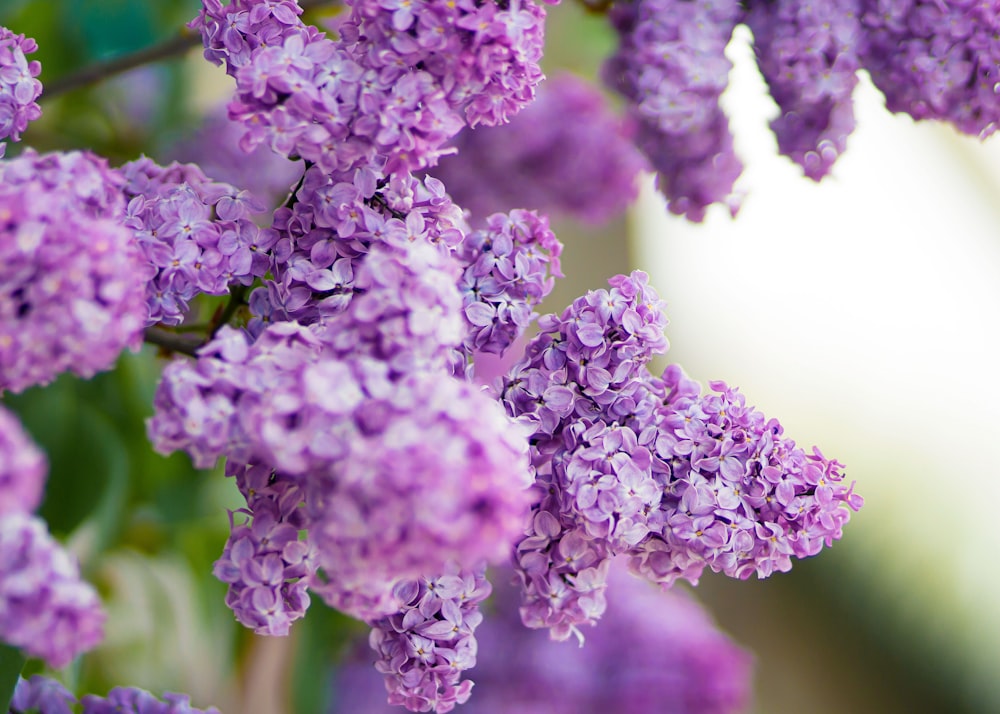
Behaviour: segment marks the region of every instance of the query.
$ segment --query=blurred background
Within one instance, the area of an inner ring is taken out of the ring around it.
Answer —
[[[778,152],[766,124],[776,111],[754,66],[747,32],[740,30],[729,49],[735,66],[724,101],[746,170],[739,185],[747,194],[737,219],[718,207],[698,226],[669,215],[650,184],[627,216],[593,228],[562,220],[553,224],[566,246],[563,279],[545,307],[556,311],[616,273],[643,268],[668,304],[670,359],[703,383],[719,378],[741,388],[750,403],[782,421],[789,436],[843,462],[866,502],[834,548],[766,581],[736,582],[707,574],[695,592],[725,631],[755,654],[755,714],[1000,712],[1000,531],[992,520],[1000,503],[1000,476],[990,453],[1000,446],[1000,380],[996,376],[1000,303],[1000,144],[959,137],[952,129],[889,114],[864,76],[855,96],[858,126],[832,176],[815,185]],[[240,629],[223,603],[225,587],[209,575],[228,532],[226,509],[241,506],[237,491],[218,473],[195,472],[181,454],[165,459],[151,452],[142,433],[160,364],[150,348],[123,360],[119,369],[88,382],[65,378],[50,388],[4,398],[48,452],[53,467],[43,511],[56,533],[68,537],[109,604],[107,644],[64,677],[80,693],[125,683],[187,693],[226,712],[326,712],[333,668],[351,638],[365,630],[317,604],[285,640],[261,640]],[[161,160],[231,93],[231,82],[195,51],[43,103],[44,117],[23,139],[40,150],[89,147],[118,163],[144,153]],[[45,84],[84,66],[167,40],[198,11],[195,0],[3,0],[0,24],[38,39]],[[592,79],[615,41],[600,17],[567,3],[550,9],[547,72],[565,68]]]

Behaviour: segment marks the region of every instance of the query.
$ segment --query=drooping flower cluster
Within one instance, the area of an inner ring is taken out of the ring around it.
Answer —
[[[695,584],[704,567],[744,580],[755,573],[760,577],[791,569],[791,558],[811,557],[840,537],[850,512],[861,507],[862,499],[843,483],[842,464],[824,457],[816,448],[809,455],[784,436],[781,425],[745,403],[744,396],[720,382],[711,382],[712,392],[702,395],[677,366],[670,366],[663,377],[667,397],[656,415],[656,455],[669,465],[669,478],[663,486],[662,510],[666,513],[665,528],[639,544],[632,566],[651,579],[668,585],[680,576]]]
[[[38,119],[41,115],[41,109],[35,100],[41,95],[42,85],[37,78],[42,68],[38,61],[28,61],[26,55],[37,51],[37,44],[34,39],[15,34],[6,28],[0,26],[0,159],[4,156],[6,145],[3,139],[9,138],[15,142],[20,140],[20,135],[26,128],[29,122]]]
[[[516,590],[506,586],[504,576],[497,577],[488,615],[476,631],[479,646],[475,671],[475,694],[460,710],[472,714],[505,714],[509,712],[544,712],[548,714],[649,714],[736,714],[745,710],[750,696],[751,657],[714,627],[708,614],[690,597],[680,592],[663,592],[625,573],[622,567],[613,567],[610,578],[613,588],[605,617],[591,632],[584,647],[553,642],[543,634],[522,628],[519,622]],[[359,653],[342,666],[336,679],[334,714],[384,714],[393,710],[384,703],[383,688]]]
[[[126,181],[122,191],[128,203],[125,226],[133,230],[142,252],[156,273],[146,284],[147,324],[179,324],[187,311],[190,300],[200,293],[219,295],[227,293],[232,283],[248,285],[255,277],[262,277],[271,265],[266,253],[278,239],[274,230],[260,228],[250,219],[253,213],[262,211],[263,207],[247,192],[224,183],[210,181],[197,165],[175,163],[163,168],[146,157],[123,165],[120,170]]]
[[[124,210],[120,179],[104,160],[84,152],[38,155],[30,150],[17,159],[0,163],[0,389],[18,392],[33,385],[46,384],[67,369],[86,378],[111,367],[124,348],[139,348],[146,314],[144,291],[150,272],[129,230],[122,225]]]
[[[59,668],[68,665],[76,655],[95,646],[103,637],[104,616],[96,591],[80,578],[78,567],[72,558],[49,534],[42,520],[23,512],[11,512],[0,516],[0,610],[0,640],[20,648],[32,656],[44,659],[50,666]]]
[[[227,6],[208,0],[192,25],[202,32],[208,60],[227,64],[227,71],[237,79],[237,98],[230,106],[230,116],[248,127],[242,143],[248,150],[264,142],[281,155],[307,159],[326,172],[347,172],[365,166],[391,173],[433,166],[447,141],[465,125],[501,123],[530,101],[542,76],[538,66],[542,45],[544,12],[530,0],[520,0],[501,8],[494,4],[423,2],[420,8],[370,2],[351,3],[351,15],[337,26],[341,39],[333,41],[299,20],[300,8],[292,1],[261,3],[240,0]]]
[[[218,708],[212,707],[203,710],[192,707],[188,696],[167,692],[161,700],[144,690],[132,687],[117,687],[111,690],[106,698],[87,694],[78,702],[72,694],[56,681],[39,675],[33,675],[29,680],[19,679],[10,708],[10,714],[72,714],[76,705],[80,706],[81,714],[219,714]]]
[[[450,375],[450,365],[464,335],[456,263],[447,248],[422,241],[387,237],[372,246],[354,278],[358,293],[346,310],[310,327],[280,321],[266,328],[251,346],[241,334],[227,329],[202,350],[196,363],[176,362],[166,368],[149,434],[159,450],[185,449],[204,467],[222,455],[295,479],[301,489],[317,566],[323,569],[313,586],[327,601],[365,620],[384,615],[391,604],[383,596],[395,580],[436,572],[448,561],[502,560],[521,527],[528,503],[529,468],[524,438],[495,402],[470,384]],[[226,568],[226,582],[248,582],[243,568]]]
[[[614,5],[609,16],[621,38],[620,46],[604,67],[605,81],[630,101],[629,110],[639,125],[635,140],[657,173],[660,190],[669,198],[669,211],[700,221],[710,203],[728,203],[734,212],[737,205],[732,195],[734,183],[743,166],[735,154],[728,121],[719,104],[719,98],[728,83],[730,63],[723,52],[742,13],[738,0],[638,0]]]
[[[16,512],[29,513],[35,510],[41,502],[47,468],[45,457],[25,433],[18,419],[0,405],[0,518],[9,513]]]
[[[680,576],[695,583],[705,566],[739,579],[791,568],[790,557],[808,557],[840,537],[850,509],[857,510],[863,501],[842,483],[841,465],[816,452],[809,456],[784,437],[779,423],[746,406],[740,394],[714,382],[715,394],[701,395],[700,387],[671,366],[660,379],[651,376],[645,366],[653,355],[664,351],[662,304],[645,283],[644,274],[615,277],[610,291],[593,291],[558,316],[540,318],[541,333],[528,344],[525,358],[503,381],[502,398],[510,414],[533,425],[532,458],[541,495],[524,538],[516,545],[515,564],[523,589],[521,616],[527,627],[547,628],[556,640],[579,634],[578,625],[595,623],[606,606],[606,576],[610,557],[627,553],[636,572],[667,586]]]
[[[274,635],[288,635],[291,623],[305,615],[310,603],[307,587],[315,572],[313,548],[307,539],[300,538],[300,534],[307,526],[300,487],[294,479],[279,476],[266,466],[249,466],[229,461],[226,473],[233,476],[248,506],[230,517],[245,516],[246,522],[232,524],[231,533],[221,557],[215,564],[213,573],[222,581],[231,584],[225,601],[241,623],[259,634]]]
[[[994,3],[988,2],[871,0],[861,0],[861,20],[866,36],[861,57],[876,86],[885,94],[887,107],[894,112],[905,112],[917,119],[941,119],[949,122],[962,132],[983,137],[993,134],[1000,121],[1000,93],[996,90],[1000,77],[1000,13]]]
[[[758,63],[781,113],[771,123],[780,151],[801,166],[809,178],[819,180],[828,173],[836,159],[845,151],[847,138],[854,127],[852,96],[860,63],[858,55],[862,39],[858,0],[828,0],[821,2],[804,3],[793,0],[760,0],[749,5],[745,21],[753,33]]]
[[[556,277],[562,277],[559,260],[562,246],[549,228],[547,219],[531,211],[515,210],[508,214],[497,213],[488,217],[484,228],[470,233],[458,249],[459,258],[467,265],[459,282],[463,298],[463,312],[468,328],[464,342],[465,351],[470,354],[476,351],[501,354],[522,334],[536,316],[533,310],[551,291]]]
[[[405,581],[396,586],[395,595],[402,606],[398,612],[373,623],[369,644],[376,653],[375,669],[384,675],[389,704],[403,705],[411,711],[434,711],[442,714],[469,700],[473,682],[461,679],[463,672],[475,666],[478,648],[474,634],[482,619],[478,605],[490,595],[491,586],[484,576],[484,568],[461,570],[451,568],[443,576]]]

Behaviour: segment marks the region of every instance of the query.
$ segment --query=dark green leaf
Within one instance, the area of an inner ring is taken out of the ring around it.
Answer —
[[[19,650],[8,645],[0,643],[0,711],[8,711],[19,676],[25,662],[25,658]]]

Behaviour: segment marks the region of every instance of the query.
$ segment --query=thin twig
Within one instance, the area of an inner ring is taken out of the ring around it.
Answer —
[[[179,34],[158,44],[110,60],[85,67],[77,72],[71,73],[44,83],[44,89],[41,100],[47,100],[77,89],[92,85],[145,64],[161,61],[182,55],[201,44],[201,34],[184,26]],[[324,6],[338,4],[333,0],[299,0],[299,6],[306,11]]]
[[[246,304],[246,299],[247,287],[243,285],[234,285],[230,291],[229,298],[221,312],[214,316],[211,322],[210,337],[214,337],[221,327],[227,324],[236,312],[238,308]]]
[[[149,327],[144,330],[144,341],[158,346],[168,351],[197,356],[197,351],[204,343],[203,339],[167,331],[156,327]]]

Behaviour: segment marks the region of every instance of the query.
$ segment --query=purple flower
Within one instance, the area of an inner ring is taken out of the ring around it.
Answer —
[[[474,634],[482,619],[478,604],[489,596],[491,587],[484,575],[485,567],[470,570],[448,569],[441,576],[398,583],[395,593],[402,604],[399,610],[373,623],[369,643],[378,656],[374,667],[384,676],[389,704],[401,705],[414,712],[432,711],[442,714],[469,700],[472,684],[469,680],[461,681],[462,672],[476,665],[477,645]]]
[[[224,183],[211,182],[196,165],[174,163],[166,167],[159,166],[146,157],[123,165],[120,169],[126,180],[124,194],[128,202],[126,226],[135,231],[136,239],[154,273],[146,288],[147,324],[178,324],[183,320],[190,300],[200,293],[219,295],[227,292],[231,282],[247,284],[255,277],[262,277],[271,266],[264,253],[278,240],[274,230],[261,230],[250,220],[253,213],[263,210],[262,206],[246,192]]]
[[[734,153],[728,122],[719,105],[719,98],[728,83],[729,62],[723,53],[742,12],[737,0],[641,0],[613,6],[610,17],[622,40],[618,50],[607,62],[603,71],[605,81],[630,101],[629,112],[639,124],[635,141],[657,172],[659,189],[667,197],[669,211],[697,221],[702,220],[707,206],[727,202],[734,213],[738,205],[732,195],[733,185],[743,168]]]
[[[198,709],[190,705],[190,698],[186,695],[171,693],[165,693],[162,700],[145,690],[133,687],[116,687],[110,691],[106,698],[86,694],[80,701],[81,714],[220,714],[217,708]]]
[[[51,382],[61,371],[70,370],[86,378],[111,367],[124,348],[139,348],[146,311],[143,296],[149,272],[131,232],[121,225],[124,209],[120,192],[121,182],[102,159],[83,153],[39,155],[29,151],[17,159],[0,163],[0,373],[0,389],[18,392],[30,386]]]
[[[758,62],[781,113],[771,124],[781,152],[803,167],[808,177],[818,180],[827,174],[836,158],[845,151],[847,137],[855,126],[851,96],[857,81],[856,72],[859,67],[858,51],[862,42],[858,0],[833,0],[805,4],[783,0],[778,2],[757,2],[750,4],[745,20],[753,33]]]
[[[27,514],[14,512],[0,515],[0,634],[1,640],[24,650],[28,655],[45,660],[51,667],[60,668],[69,664],[76,655],[97,645],[103,637],[104,616],[96,591],[80,577],[78,567],[69,554],[51,538],[42,520]]]
[[[627,714],[733,714],[744,711],[750,700],[751,657],[715,627],[706,611],[685,592],[663,592],[612,567],[607,611],[602,621],[588,631],[585,645],[552,641],[543,634],[522,628],[518,620],[516,593],[500,574],[483,623],[476,629],[477,650],[474,693],[461,710],[476,714],[502,714],[513,711],[553,714],[604,714],[612,711]],[[329,714],[389,714],[382,685],[359,651],[340,667],[336,680],[336,704]]]
[[[42,84],[36,77],[40,74],[41,66],[38,61],[28,61],[26,55],[37,51],[37,44],[34,39],[15,34],[6,28],[0,26],[0,140],[10,138],[15,142],[20,140],[20,133],[25,130],[29,122],[38,119],[41,115],[41,109],[36,101],[42,90]],[[0,141],[0,158],[3,157],[6,144]]]
[[[57,681],[40,675],[33,675],[27,680],[19,677],[10,706],[12,714],[26,714],[31,711],[36,711],[40,714],[73,714],[73,707],[76,703],[76,698]]]
[[[477,223],[494,213],[519,208],[537,209],[549,213],[564,213],[589,223],[601,223],[623,210],[637,195],[638,173],[647,163],[631,141],[633,129],[616,116],[601,93],[588,83],[568,73],[549,79],[539,87],[537,99],[506,125],[463,130],[452,143],[458,153],[441,159],[433,174],[444,181],[457,203],[471,211]]]
[[[29,513],[35,510],[41,501],[47,470],[47,464],[44,456],[29,438],[16,417],[4,408],[0,406],[0,518],[9,513]]]
[[[963,132],[984,137],[994,132],[1000,119],[1000,96],[995,89],[1000,77],[1000,23],[995,6],[990,3],[975,3],[884,0],[862,0],[860,11],[865,40],[861,48],[861,59],[876,86],[885,94],[887,107],[893,112],[906,112],[916,119],[944,119]]]
[[[501,354],[521,335],[536,316],[532,309],[552,291],[555,276],[561,276],[558,259],[563,248],[549,228],[547,220],[530,211],[515,210],[508,214],[495,214],[486,219],[486,228],[471,233],[458,248],[458,254],[466,267],[459,282],[459,287],[463,295],[463,311],[468,330],[463,346],[467,355],[476,351]]]

